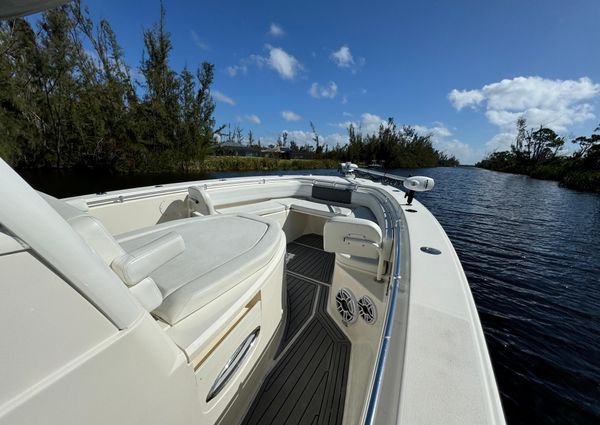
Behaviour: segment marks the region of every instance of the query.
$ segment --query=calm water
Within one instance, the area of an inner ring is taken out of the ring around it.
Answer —
[[[480,315],[500,391],[508,424],[600,424],[600,196],[577,192],[559,187],[557,183],[472,168],[438,168],[423,170],[399,170],[398,174],[429,175],[437,181],[434,191],[418,197],[434,213],[449,235],[466,271]],[[60,197],[114,189],[196,179],[258,174],[253,173],[218,173],[194,176],[156,175],[138,177],[116,176],[99,180],[97,176],[49,175],[26,175],[34,187]],[[318,174],[335,174],[327,169]],[[277,174],[299,174],[299,172],[282,172]]]
[[[438,168],[424,171],[436,179],[435,190],[420,197],[442,224],[454,244],[469,280],[484,330],[501,395],[508,424],[600,424],[600,196],[561,188],[554,182],[536,180],[525,177],[476,169],[458,169]]]

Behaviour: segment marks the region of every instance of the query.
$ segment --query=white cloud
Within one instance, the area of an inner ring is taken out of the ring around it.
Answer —
[[[443,138],[452,136],[452,132],[441,123],[436,123],[435,127],[429,127],[418,125],[413,126],[418,133],[427,135],[428,134],[434,137]]]
[[[342,115],[346,117],[352,117],[353,115],[352,113],[346,112],[342,112]]]
[[[589,101],[600,94],[600,84],[596,84],[586,77],[575,80],[552,80],[534,76],[532,77],[517,77],[486,85],[480,89],[459,91],[455,89],[450,92],[448,97],[453,106],[458,110],[468,107],[476,108],[480,106],[485,108],[485,114],[489,122],[501,128],[504,133],[513,127],[517,118],[522,115],[527,119],[529,126],[535,127],[542,124],[559,132],[565,132],[570,126],[595,118],[593,111],[593,106]]]
[[[217,90],[211,91],[213,96],[217,101],[228,104],[232,106],[235,106],[236,104],[235,100],[228,96]]]
[[[347,95],[343,95],[341,101],[341,103],[345,105],[346,104],[348,103],[348,97]]]
[[[456,109],[460,111],[462,109],[466,106],[472,106],[477,105],[484,100],[484,95],[480,91],[476,90],[464,90],[460,91],[454,88],[448,95],[449,100]]]
[[[364,132],[368,134],[372,134],[378,132],[381,124],[385,125],[387,121],[383,119],[377,115],[369,113],[363,113],[361,116],[361,126]]]
[[[534,76],[502,80],[473,90],[452,90],[448,95],[450,102],[458,110],[469,107],[475,110],[483,110],[488,121],[499,128],[500,132],[485,143],[486,152],[478,151],[479,156],[490,152],[509,149],[514,142],[516,135],[514,128],[518,117],[525,116],[529,127],[546,126],[558,132],[567,132],[574,125],[596,118],[592,101],[600,95],[600,85],[585,77],[574,80],[547,79]]]
[[[365,59],[361,57],[355,60],[348,45],[343,45],[336,51],[331,52],[329,58],[340,68],[351,69],[354,74],[358,68],[364,65]]]
[[[269,52],[269,56],[267,59],[267,64],[273,69],[278,72],[281,78],[291,80],[295,78],[299,71],[301,71],[303,68],[299,61],[293,56],[289,54],[280,48],[267,45]]]
[[[437,122],[431,127],[419,125],[414,125],[413,127],[420,135],[430,135],[434,148],[447,154],[454,155],[462,164],[474,164],[481,156],[482,152],[475,150],[469,145],[453,137],[452,131],[446,127],[443,123]]]
[[[292,111],[287,110],[283,110],[281,114],[282,116],[285,120],[290,122],[295,121],[299,121],[301,118],[302,117],[298,114]]]
[[[264,46],[268,51],[268,56],[263,56],[254,54],[242,59],[237,64],[226,67],[226,71],[230,77],[234,77],[240,73],[247,73],[249,67],[254,66],[260,69],[266,66],[274,70],[284,79],[293,80],[304,68],[302,64],[293,56],[281,48],[272,46],[268,44]]]
[[[260,69],[264,67],[267,62],[266,58],[259,55],[253,54],[249,56],[240,60],[238,64],[230,66],[226,68],[227,73],[232,77],[234,77],[240,73],[246,74],[250,66],[255,66]]]
[[[249,114],[251,115],[245,115],[244,118],[246,120],[252,122],[256,124],[261,124],[261,120],[260,119],[257,115],[253,114]]]
[[[269,34],[274,37],[281,37],[285,35],[285,32],[281,26],[275,23],[271,23],[270,26],[269,30]]]
[[[349,68],[355,65],[354,59],[348,46],[344,44],[340,49],[331,53],[330,58],[336,63],[338,67],[343,68]]]
[[[501,132],[492,137],[485,145],[488,152],[501,151],[510,149],[510,146],[515,143],[516,136],[516,132]]]
[[[382,123],[384,125],[388,122],[375,114],[367,113],[361,114],[361,119],[358,121],[347,121],[334,124],[330,124],[340,128],[347,129],[350,125],[354,126],[356,130],[364,134],[373,134],[379,131],[379,127]]]
[[[432,140],[434,148],[447,154],[452,155],[458,159],[461,164],[475,164],[482,156],[480,151],[474,150],[471,146],[456,139],[434,139]]]
[[[348,138],[347,134],[333,133],[330,134],[323,137],[323,142],[324,144],[329,146],[330,147],[334,147],[339,144],[341,146],[342,146],[348,143]]]
[[[200,38],[197,33],[193,30],[190,31],[190,36],[194,44],[199,48],[203,50],[207,51],[210,49],[208,45],[203,41]]]
[[[261,120],[260,119],[257,115],[253,114],[249,114],[247,115],[239,116],[235,117],[237,118],[237,121],[246,121],[251,122],[255,124],[261,124]]]
[[[247,71],[247,66],[245,65],[239,64],[241,65],[237,65],[227,66],[226,70],[230,77],[234,77],[235,76],[239,73],[241,72],[246,73]]]
[[[315,82],[310,86],[309,93],[312,97],[317,98],[333,98],[336,96],[338,88],[337,84],[333,81],[329,81],[326,85],[322,86]]]

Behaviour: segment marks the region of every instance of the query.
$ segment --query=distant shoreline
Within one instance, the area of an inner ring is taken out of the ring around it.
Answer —
[[[178,169],[168,168],[161,169],[154,168],[124,171],[101,165],[86,167],[81,166],[56,168],[52,167],[15,167],[19,173],[28,175],[41,173],[48,171],[55,174],[76,172],[85,174],[92,173],[111,175],[118,175],[187,174],[191,175],[216,172],[257,171],[284,171],[330,169],[337,169],[341,161],[333,159],[285,159],[266,157],[242,156],[225,156],[210,155],[201,160],[193,161]],[[477,168],[475,165],[437,165],[433,166],[400,167],[406,169],[449,167]],[[367,164],[358,163],[359,167],[369,168]],[[386,172],[393,170],[393,169],[381,169]]]
[[[562,169],[557,171],[553,170],[550,173],[545,170],[529,173],[498,169],[476,165],[475,167],[478,168],[510,174],[527,176],[534,179],[543,180],[556,181],[563,187],[579,191],[595,193],[600,194],[600,170],[596,171],[590,170],[572,170],[567,172]]]

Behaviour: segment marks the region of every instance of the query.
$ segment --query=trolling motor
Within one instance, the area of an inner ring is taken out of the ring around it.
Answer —
[[[415,192],[421,192],[428,191],[433,189],[435,183],[433,179],[428,177],[422,176],[416,176],[412,177],[404,178],[403,185],[408,191],[404,197],[407,198],[407,205],[411,205],[415,195]]]
[[[435,184],[434,179],[423,176],[413,176],[405,177],[371,169],[367,169],[359,168],[356,164],[349,162],[345,162],[338,165],[338,170],[343,176],[366,177],[372,180],[398,187],[402,184],[407,191],[405,195],[407,199],[407,205],[411,205],[414,198],[417,192],[423,192],[432,190]]]

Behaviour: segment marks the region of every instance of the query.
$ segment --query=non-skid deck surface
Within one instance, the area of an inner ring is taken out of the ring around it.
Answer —
[[[322,238],[317,235],[306,235],[313,238],[305,240],[312,245],[304,244],[302,238],[295,242],[287,244],[287,270],[296,274],[313,279],[326,284],[330,284],[333,272],[335,260],[335,254],[326,252],[322,250]],[[315,237],[320,238],[321,242],[317,242]]]
[[[318,285],[289,275],[287,277],[287,301],[288,305],[286,327],[278,353],[280,353],[291,339],[299,332],[302,327],[311,317],[316,305],[317,297]]]
[[[294,241],[294,243],[310,246],[318,249],[323,250],[323,237],[319,235],[315,234],[308,234],[302,236]]]
[[[288,243],[288,253],[294,253],[293,257],[288,254],[288,262],[287,289],[288,314],[286,328],[279,351],[276,364],[267,377],[242,423],[247,425],[264,424],[290,425],[297,424],[342,424],[350,355],[350,343],[326,312],[328,294],[333,264],[331,255],[314,246],[323,247],[318,235],[307,235],[296,242]],[[305,275],[320,282],[303,279]],[[323,266],[328,270],[323,272]],[[322,280],[315,277],[326,278]]]

